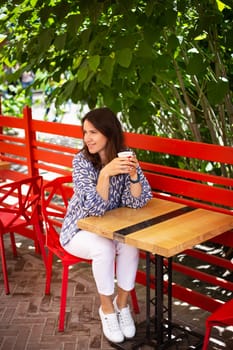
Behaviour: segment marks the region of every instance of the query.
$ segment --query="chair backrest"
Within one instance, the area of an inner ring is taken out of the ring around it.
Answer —
[[[42,213],[46,227],[46,244],[49,249],[53,250],[59,257],[62,253],[62,251],[59,240],[59,235],[63,220],[69,201],[73,194],[73,188],[72,175],[65,176],[59,177],[45,184],[42,189]]]
[[[0,186],[0,224],[6,233],[8,229],[15,228],[21,226],[29,225],[34,223],[36,218],[38,221],[39,209],[38,203],[39,205],[41,197],[42,180],[42,176],[32,176],[34,177],[29,177],[22,180],[11,182]]]

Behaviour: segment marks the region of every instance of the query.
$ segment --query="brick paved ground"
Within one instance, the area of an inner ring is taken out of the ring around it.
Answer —
[[[0,350],[108,350],[112,349],[111,345],[106,341],[102,334],[98,313],[99,302],[89,265],[82,264],[70,270],[67,306],[66,328],[64,333],[58,333],[57,326],[59,312],[61,277],[61,270],[60,263],[56,261],[54,265],[54,271],[51,296],[44,296],[45,272],[40,256],[36,255],[30,241],[18,237],[18,258],[13,258],[7,242],[7,237],[5,237],[11,295],[5,295],[3,287],[2,274],[0,276],[0,294],[1,298],[0,311]],[[180,324],[184,323],[194,330],[204,333],[204,323],[207,313],[184,303],[174,300],[174,320]],[[210,350],[229,350],[233,348],[233,329],[226,330],[218,329],[213,332]],[[145,291],[143,286],[136,286],[141,311],[140,315],[134,315],[137,323],[145,319]],[[185,350],[189,347],[184,343],[179,349]],[[149,347],[142,346],[143,350]]]

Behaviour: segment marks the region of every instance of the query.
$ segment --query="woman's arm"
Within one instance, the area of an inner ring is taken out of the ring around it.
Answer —
[[[110,181],[110,177],[108,173],[108,171],[104,170],[104,167],[100,172],[97,183],[96,188],[97,193],[103,198],[103,200],[107,201],[109,198],[109,191]]]
[[[132,180],[132,178],[128,176],[125,181],[125,187],[121,200],[122,201],[121,205],[133,208],[137,208],[142,207],[153,197],[150,185],[142,170],[140,166],[138,164],[137,169],[137,177],[135,176]],[[133,180],[136,181],[140,181],[135,183],[130,182]]]
[[[73,181],[75,194],[78,201],[84,217],[87,216],[100,216],[104,214],[107,209],[108,205],[108,201],[103,198],[97,191],[98,171],[94,169],[91,163],[80,153],[75,156],[73,163]]]

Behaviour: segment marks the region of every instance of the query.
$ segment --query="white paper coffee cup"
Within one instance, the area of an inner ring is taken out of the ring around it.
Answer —
[[[133,156],[133,152],[131,151],[121,151],[123,152],[118,152],[118,157],[132,157]]]

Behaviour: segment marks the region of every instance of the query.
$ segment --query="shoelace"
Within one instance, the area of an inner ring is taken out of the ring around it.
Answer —
[[[103,318],[105,318],[107,326],[110,332],[118,331],[119,330],[119,326],[117,320],[114,316],[110,317],[112,316],[106,316]]]
[[[132,324],[132,320],[131,315],[128,309],[129,308],[124,308],[126,309],[122,309],[119,313],[118,311],[119,321],[125,326],[127,326]]]

